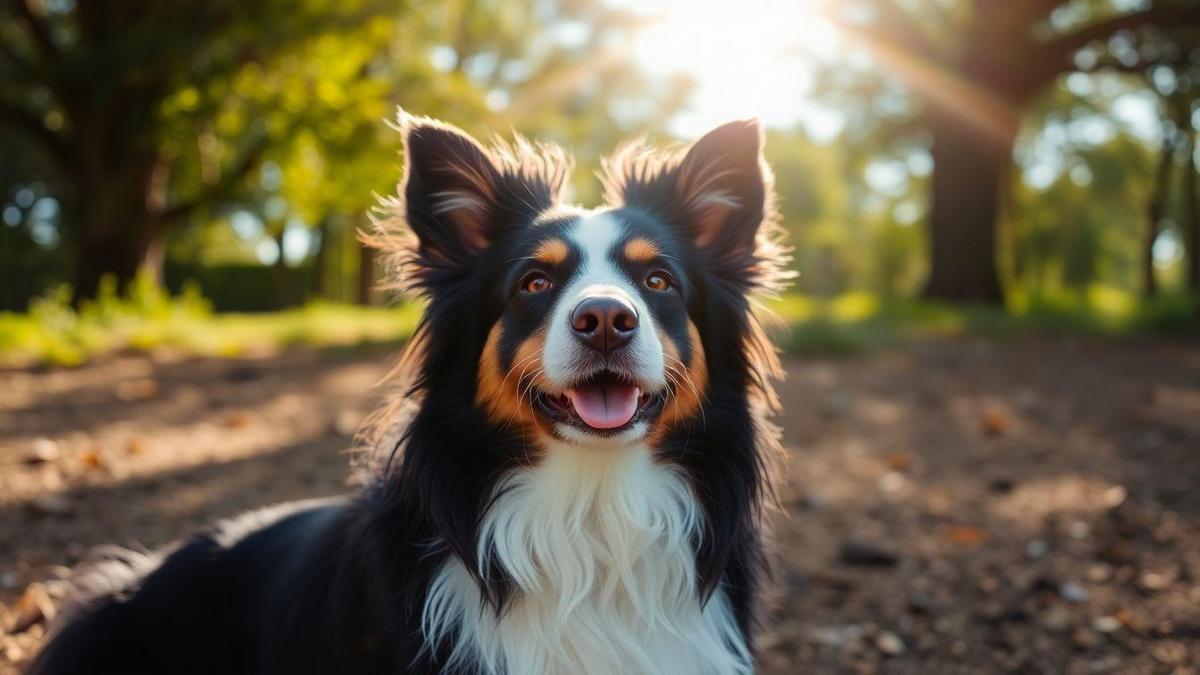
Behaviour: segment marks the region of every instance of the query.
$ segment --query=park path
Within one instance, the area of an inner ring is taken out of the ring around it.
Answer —
[[[787,360],[788,378],[781,386],[788,478],[777,519],[777,571],[761,642],[762,672],[1196,672],[1200,651],[1200,345],[1174,342],[1109,342],[1062,338],[1018,338],[1006,341],[937,340],[855,357],[804,357]],[[75,370],[0,370],[0,675],[12,674],[42,636],[41,615],[53,613],[55,578],[97,544],[158,546],[208,521],[272,502],[339,493],[346,485],[350,434],[375,402],[380,381],[394,357],[385,351],[296,352],[232,360],[196,360],[169,354],[116,356]]]

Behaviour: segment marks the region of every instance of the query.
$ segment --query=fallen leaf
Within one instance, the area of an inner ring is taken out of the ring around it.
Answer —
[[[98,446],[93,445],[80,453],[79,458],[81,465],[85,468],[91,470],[102,468],[105,463]]]
[[[970,546],[976,546],[985,542],[991,537],[986,530],[977,527],[966,525],[950,526],[946,531],[947,538],[952,542],[959,545]]]
[[[53,619],[55,612],[54,604],[44,585],[37,581],[29,585],[13,606],[13,620],[8,630],[11,635],[25,632],[33,626]]]
[[[127,450],[130,455],[141,455],[146,453],[150,447],[150,442],[145,436],[136,436],[130,440]]]
[[[244,411],[238,411],[232,413],[225,418],[225,426],[232,428],[243,428],[252,424],[254,419],[251,413]]]
[[[989,407],[982,412],[981,426],[984,433],[990,436],[1000,436],[1005,434],[1011,429],[1011,419],[1007,412],[1001,408],[997,407]]]
[[[906,452],[889,452],[885,457],[885,461],[892,470],[897,471],[907,471],[912,466],[912,455]]]

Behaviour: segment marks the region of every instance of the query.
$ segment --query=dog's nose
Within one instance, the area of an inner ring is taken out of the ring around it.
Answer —
[[[608,353],[628,344],[635,334],[639,323],[636,309],[628,302],[620,298],[606,296],[583,299],[571,312],[570,319],[572,331],[583,344],[604,353]]]

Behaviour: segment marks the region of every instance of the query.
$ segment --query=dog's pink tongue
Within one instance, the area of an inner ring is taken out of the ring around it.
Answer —
[[[620,427],[628,423],[636,412],[640,389],[633,385],[621,383],[601,383],[569,389],[566,394],[580,418],[589,426],[596,429],[612,429]]]

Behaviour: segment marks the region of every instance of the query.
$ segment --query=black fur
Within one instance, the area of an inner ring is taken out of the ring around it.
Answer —
[[[490,327],[502,320],[515,336],[530,333],[547,311],[549,298],[515,308],[509,295],[523,268],[518,262],[544,239],[569,226],[576,216],[556,208],[569,165],[559,151],[523,142],[487,149],[445,124],[405,118],[408,172],[400,198],[390,203],[374,241],[394,253],[407,288],[427,297],[429,306],[408,354],[404,387],[395,405],[382,415],[378,438],[387,440],[362,491],[344,500],[287,506],[224,523],[141,565],[129,566],[129,579],[91,589],[59,625],[28,671],[32,675],[123,673],[252,673],[257,674],[438,672],[445,645],[423,645],[418,624],[428,585],[448,555],[472,562],[479,521],[499,477],[529,459],[527,437],[490,419],[474,400],[480,355]],[[644,234],[666,248],[668,271],[680,281],[679,296],[654,309],[660,324],[685,348],[688,318],[698,327],[710,374],[702,412],[670,431],[656,449],[662,459],[683,467],[703,508],[707,528],[696,553],[699,584],[706,596],[719,586],[726,590],[743,632],[752,634],[756,590],[763,570],[761,509],[771,496],[770,458],[776,447],[775,431],[763,419],[774,399],[769,380],[778,365],[750,310],[748,295],[777,283],[783,258],[774,242],[769,175],[762,172],[757,125],[742,122],[711,133],[688,154],[638,152],[636,161],[615,162],[606,178],[615,215],[629,235]],[[739,204],[707,246],[697,246],[688,213],[677,198],[688,171],[720,167],[720,189],[734,194]],[[510,586],[504,577],[478,579],[491,606],[480,611],[502,611]],[[466,191],[484,207],[464,214],[438,208],[439,195]]]

